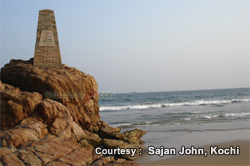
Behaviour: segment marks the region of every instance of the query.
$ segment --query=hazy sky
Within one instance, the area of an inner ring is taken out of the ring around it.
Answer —
[[[56,19],[61,55],[63,63],[94,76],[98,83],[100,92],[125,92],[136,91],[141,92],[207,89],[228,88],[249,87],[249,64],[250,31],[249,20],[249,0],[118,0],[93,1],[89,0],[40,0],[1,0],[1,67],[12,59],[22,59],[27,60],[34,56],[35,41],[39,10],[46,9],[54,10]]]

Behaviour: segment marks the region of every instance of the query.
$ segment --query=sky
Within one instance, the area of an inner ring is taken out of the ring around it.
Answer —
[[[124,93],[134,91],[143,92],[187,90],[232,88],[250,87],[250,40],[250,27],[249,20],[250,4],[249,0],[118,0],[94,0],[74,0],[70,1],[62,0],[1,0],[1,37],[1,68],[12,59],[20,59],[27,60],[34,57],[34,53],[39,10],[46,9],[54,10],[56,20],[62,63],[80,70],[95,77],[99,87],[99,92]]]

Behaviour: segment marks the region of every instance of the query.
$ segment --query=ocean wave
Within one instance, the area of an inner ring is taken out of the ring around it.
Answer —
[[[191,115],[191,116],[181,118],[180,116],[178,120],[174,119],[176,120],[171,119],[165,120],[151,121],[142,122],[134,123],[124,122],[126,123],[113,124],[109,124],[113,127],[129,128],[134,127],[147,127],[172,125],[188,124],[193,123],[195,124],[211,122],[216,122],[216,117],[217,118],[223,118],[224,116],[224,121],[229,119],[228,118],[228,117],[231,118],[231,117],[235,118],[240,117],[238,118],[246,117],[250,116],[250,113],[246,113],[246,112],[244,113],[234,113],[216,114],[211,114],[195,116]],[[215,120],[213,120],[214,118]]]
[[[206,115],[202,117],[208,119],[215,118],[219,117],[219,115],[218,115]]]
[[[137,125],[141,126],[140,125],[146,126],[150,126],[150,124],[158,123],[158,121],[147,121],[149,122],[145,122],[131,123],[125,123],[115,124],[111,124],[111,126],[115,127],[119,127],[134,126],[139,126]]]
[[[192,119],[190,118],[185,118],[182,120],[187,120],[188,121]]]
[[[106,107],[102,106],[100,107],[100,111],[109,110],[113,111],[115,110],[119,110],[134,109],[143,109],[154,108],[158,108],[163,106],[160,104],[154,104],[152,105],[134,105],[130,106],[132,105],[126,106],[112,106]]]
[[[187,106],[212,105],[219,105],[232,103],[243,102],[250,102],[250,99],[233,99],[231,100],[213,100],[209,101],[199,100],[190,102],[172,103],[154,104],[147,104],[137,105],[119,106],[106,106],[108,107],[102,106],[100,107],[100,111],[114,111],[118,110],[135,109],[148,109],[153,108],[168,107],[183,106]]]
[[[250,114],[250,113],[226,113],[222,116],[227,117],[240,117],[249,116]]]

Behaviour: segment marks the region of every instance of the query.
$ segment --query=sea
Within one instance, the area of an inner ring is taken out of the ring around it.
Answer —
[[[246,131],[249,138],[250,98],[250,88],[239,88],[235,89],[226,89],[204,90],[180,91],[154,92],[113,94],[111,97],[100,97],[99,102],[101,120],[113,127],[120,127],[122,132],[138,128],[146,131],[146,135],[142,137],[146,146],[152,145],[155,146],[160,146],[169,142],[165,140],[171,140],[168,145],[171,146],[179,139],[184,141],[188,138],[190,133],[194,134],[198,132],[197,137],[200,136],[215,138],[212,133],[217,133],[218,137],[222,131]],[[240,134],[234,134],[234,136],[227,136],[230,137],[235,137],[241,139]],[[197,142],[196,137],[190,137],[193,143]],[[227,135],[225,134],[221,136],[224,140]]]

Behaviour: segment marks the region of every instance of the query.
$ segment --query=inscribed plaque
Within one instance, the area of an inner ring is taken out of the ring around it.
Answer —
[[[53,34],[52,30],[42,30],[41,36],[40,39],[39,46],[55,46],[55,43]]]

